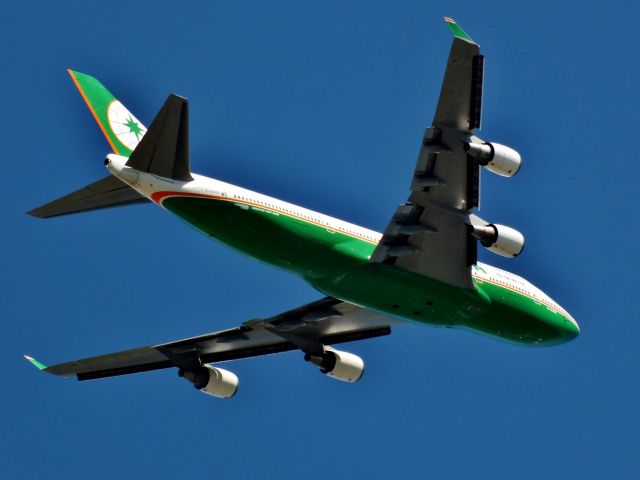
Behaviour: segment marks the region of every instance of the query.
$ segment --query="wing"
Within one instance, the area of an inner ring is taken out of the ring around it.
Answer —
[[[397,321],[379,313],[328,297],[267,319],[251,320],[238,327],[182,340],[93,357],[47,367],[30,357],[25,357],[39,368],[49,373],[62,376],[77,376],[78,380],[88,380],[174,367],[183,368],[192,368],[208,363],[219,362],[289,351],[299,349],[310,355],[322,354],[324,346],[386,335],[391,332],[391,325]]]
[[[380,243],[371,257],[371,261],[390,264],[458,287],[472,288],[471,265],[476,264],[477,242],[469,227],[471,210],[478,206],[480,169],[479,163],[466,153],[463,146],[473,138],[473,132],[480,124],[481,110],[483,58],[480,54],[478,45],[451,19],[446,19],[455,35],[449,57],[439,100],[432,127],[426,129],[413,177],[409,201],[399,206],[385,231]]]

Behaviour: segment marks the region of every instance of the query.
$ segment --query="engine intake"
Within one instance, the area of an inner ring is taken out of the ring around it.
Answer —
[[[481,243],[485,247],[492,252],[505,257],[511,258],[520,255],[524,249],[525,241],[524,236],[518,231],[512,228],[506,226],[495,224],[489,224],[483,227],[481,226],[474,226],[473,234]]]
[[[519,171],[521,164],[521,155],[516,151],[503,145],[495,143],[466,143],[462,146],[466,152],[478,160],[478,162],[492,172],[499,175],[507,177],[512,177]]]
[[[220,398],[230,398],[234,396],[237,391],[239,383],[238,377],[233,373],[229,371],[207,365],[194,369],[180,369],[178,375],[192,383],[194,387],[207,394]]]
[[[314,355],[305,354],[305,360],[318,366],[322,373],[339,380],[347,382],[354,382],[360,379],[364,371],[364,361],[356,355],[347,352],[341,351],[325,346],[323,354],[318,356]]]

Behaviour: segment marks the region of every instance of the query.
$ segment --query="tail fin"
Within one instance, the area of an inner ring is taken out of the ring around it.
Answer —
[[[147,130],[97,79],[87,75],[69,70],[70,74],[115,153],[129,157],[126,165],[142,172],[148,172],[162,177],[185,181],[193,180],[190,172],[188,128],[188,100],[172,94],[167,99],[164,105],[153,121],[147,135],[143,137]],[[132,204],[149,201],[145,197],[114,176],[109,176],[67,195],[28,212],[32,216],[44,218],[92,210]]]
[[[94,77],[69,69],[69,73],[106,138],[114,153],[129,157],[148,129],[133,115]]]
[[[147,130],[142,123],[125,108],[98,80],[88,75],[76,71],[68,70],[73,80],[110,145],[114,153],[124,156],[130,157]],[[149,201],[146,198],[114,176],[109,176],[67,195],[29,211],[30,215],[41,218],[46,218],[91,210],[134,204]]]

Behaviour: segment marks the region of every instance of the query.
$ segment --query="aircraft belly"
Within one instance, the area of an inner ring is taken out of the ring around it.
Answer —
[[[488,299],[476,291],[458,288],[430,278],[389,265],[374,263],[367,263],[355,267],[333,278],[312,282],[315,287],[327,294],[337,298],[415,323],[425,323],[436,326],[451,327],[466,325],[490,306]]]
[[[418,274],[389,265],[368,262],[375,245],[288,215],[226,199],[181,196],[164,198],[162,205],[207,235],[254,258],[304,277],[310,284],[327,295],[407,321],[435,326],[472,330],[504,341],[532,345],[550,345],[567,341],[564,316],[516,292],[484,282],[471,289],[458,288]]]
[[[218,199],[182,196],[165,198],[162,203],[163,207],[177,215],[207,235],[258,260],[284,269],[310,279],[332,276],[351,265],[367,262],[374,246],[366,242],[359,241],[337,232],[333,232],[321,226],[261,207],[233,201],[233,199]]]
[[[453,287],[438,281],[387,265],[371,263],[357,267],[328,282],[312,282],[316,288],[331,296],[408,321],[442,327],[470,330],[505,342],[536,346],[545,346],[563,343],[575,337],[575,331],[567,327],[568,320],[560,313],[540,304],[524,295],[499,286],[485,283],[472,290]]]

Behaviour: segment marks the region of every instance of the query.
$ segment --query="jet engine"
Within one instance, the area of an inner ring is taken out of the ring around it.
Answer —
[[[237,391],[239,383],[238,377],[233,373],[229,371],[207,365],[194,369],[180,369],[178,375],[192,383],[198,389],[204,393],[220,398],[230,398],[234,396]]]
[[[485,167],[492,172],[501,176],[510,177],[514,176],[519,171],[521,164],[521,155],[516,151],[503,145],[495,143],[466,143],[462,146],[466,152],[478,160],[479,164]]]
[[[321,372],[336,379],[347,382],[354,382],[360,379],[364,371],[364,361],[359,357],[353,354],[347,352],[336,350],[330,347],[324,347],[324,352],[320,355],[315,355],[305,354],[305,360],[318,366]]]
[[[506,226],[495,224],[489,224],[483,227],[479,226],[473,226],[473,234],[481,243],[485,247],[492,252],[502,256],[511,258],[520,255],[524,249],[525,241],[524,236],[518,231],[512,228]]]

